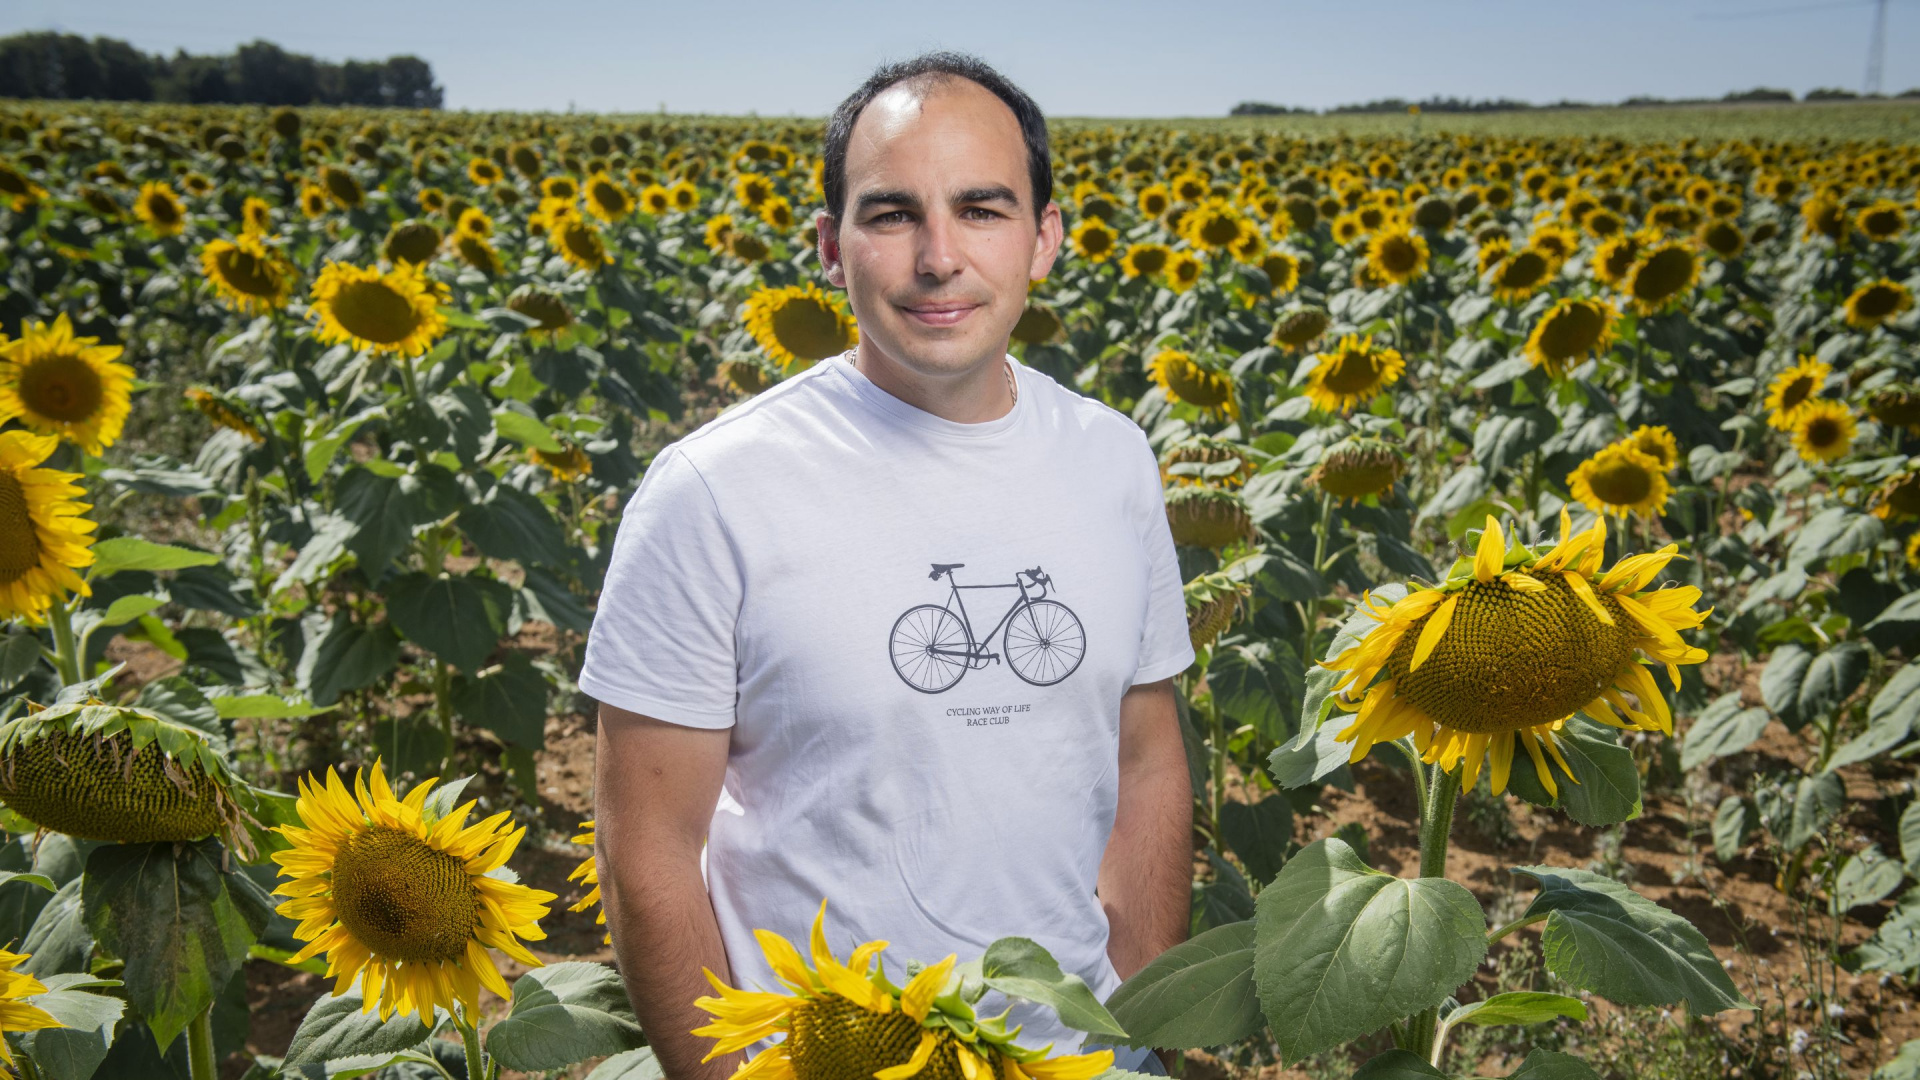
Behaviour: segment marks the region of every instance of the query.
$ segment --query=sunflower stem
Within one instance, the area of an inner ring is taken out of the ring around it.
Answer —
[[[192,1080],[216,1080],[218,1074],[212,1032],[211,1003],[190,1022],[187,1030],[189,1067]]]
[[[461,1036],[465,1055],[468,1080],[487,1080],[487,1062],[481,1046],[477,1025],[468,1023],[464,1017],[464,1008],[456,1015],[455,1024]]]
[[[51,604],[49,613],[55,645],[54,657],[56,668],[63,686],[76,684],[81,681],[80,671],[81,659],[78,652],[71,619],[71,609],[66,601]]]
[[[1456,803],[1460,790],[1460,780],[1457,773],[1438,767],[1432,769],[1420,825],[1420,877],[1445,878],[1449,838]]]

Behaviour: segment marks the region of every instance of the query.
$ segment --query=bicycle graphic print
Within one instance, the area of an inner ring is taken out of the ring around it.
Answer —
[[[957,684],[966,672],[1003,660],[1020,679],[1038,687],[1058,683],[1076,670],[1085,652],[1085,631],[1078,617],[1062,603],[1048,597],[1052,581],[1040,567],[1015,573],[1013,583],[961,586],[953,572],[966,564],[935,564],[929,577],[936,582],[946,576],[952,589],[946,605],[922,604],[910,608],[896,620],[890,639],[890,655],[895,672],[913,689],[930,694],[942,693]],[[1020,596],[990,631],[976,637],[960,590],[1017,589]],[[1002,653],[990,651],[996,633],[1002,637]]]

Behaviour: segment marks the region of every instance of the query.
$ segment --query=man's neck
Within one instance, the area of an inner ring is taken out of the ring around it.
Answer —
[[[929,379],[863,343],[856,345],[853,360],[854,366],[874,384],[893,396],[923,411],[953,422],[967,424],[987,422],[1005,417],[1013,408],[1015,391],[1008,380],[1011,368],[1003,350],[990,362],[981,364],[971,371],[943,378]]]

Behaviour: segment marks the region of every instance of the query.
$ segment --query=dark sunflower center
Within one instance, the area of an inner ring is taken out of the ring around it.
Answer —
[[[1148,275],[1157,273],[1165,267],[1168,252],[1158,248],[1149,248],[1134,253],[1131,258],[1133,268],[1137,274]]]
[[[1781,411],[1788,411],[1805,401],[1813,392],[1815,388],[1814,380],[1805,376],[1798,376],[1783,388],[1780,407]]]
[[[787,1054],[796,1080],[846,1080],[872,1076],[876,1071],[909,1062],[921,1038],[921,1025],[898,1011],[880,1015],[837,995],[822,995],[796,1007],[790,1015]],[[950,1033],[941,1030],[938,1047],[915,1080],[963,1080]]]
[[[1327,321],[1325,317],[1316,312],[1303,312],[1286,318],[1277,330],[1276,337],[1285,344],[1296,347],[1304,345],[1314,340],[1326,329]]]
[[[1842,440],[1842,426],[1830,417],[1820,416],[1810,421],[1805,428],[1805,437],[1808,444],[1814,448],[1823,450],[1839,444]]]
[[[420,319],[409,300],[383,281],[359,281],[344,286],[332,299],[331,309],[336,320],[355,337],[381,345],[390,345],[403,341],[419,327]]]
[[[1543,591],[1522,593],[1501,582],[1472,584],[1462,591],[1447,633],[1418,671],[1407,671],[1426,617],[1409,629],[1389,660],[1388,669],[1398,693],[1436,722],[1456,730],[1478,734],[1512,731],[1561,719],[1594,701],[1635,658],[1630,618],[1617,602],[1603,595],[1599,600],[1615,618],[1615,626],[1603,624],[1559,576],[1550,576]]]
[[[178,220],[180,216],[180,206],[172,199],[164,194],[156,193],[147,198],[145,205],[150,215],[156,221],[168,225]]]
[[[1884,285],[1875,284],[1864,291],[1855,302],[1855,310],[1858,315],[1870,319],[1884,318],[1892,314],[1896,308],[1898,295],[1895,290]]]
[[[562,239],[567,249],[581,260],[596,263],[602,260],[604,250],[597,235],[584,225],[573,224],[564,228]]]
[[[624,192],[610,184],[604,182],[593,185],[590,189],[590,196],[596,204],[604,210],[617,213],[626,210],[627,200]]]
[[[1692,254],[1682,248],[1666,248],[1654,253],[1640,268],[1633,278],[1632,290],[1635,297],[1643,301],[1660,301],[1671,297],[1684,288],[1692,273],[1694,263]]]
[[[26,365],[20,373],[17,392],[28,409],[57,422],[76,423],[91,419],[102,406],[104,390],[100,375],[82,359],[71,356],[55,356]]]
[[[1204,242],[1214,246],[1226,245],[1238,238],[1239,232],[1238,223],[1232,218],[1222,215],[1217,215],[1211,217],[1201,225],[1200,235]]]
[[[361,942],[381,957],[417,962],[459,959],[479,922],[478,905],[470,876],[458,858],[433,849],[413,834],[392,828],[377,826],[362,830],[341,846],[332,871],[332,899],[340,922]]]
[[[1379,254],[1380,265],[1387,271],[1396,274],[1402,274],[1412,271],[1417,264],[1418,253],[1413,244],[1403,238],[1395,237],[1388,240],[1382,244]]]
[[[1549,316],[1540,336],[1540,349],[1556,362],[1583,356],[1592,349],[1605,329],[1605,320],[1597,305],[1576,303]]]
[[[22,484],[11,472],[0,471],[0,585],[8,585],[19,579],[39,564],[41,549],[37,531],[29,511],[29,504]]]
[[[815,361],[840,353],[847,348],[847,341],[837,313],[820,301],[810,298],[798,298],[782,303],[771,315],[773,335],[783,348],[802,360]]]
[[[1346,350],[1336,355],[1333,366],[1323,382],[1328,389],[1343,394],[1363,394],[1371,391],[1377,384],[1379,373],[1372,350]]]
[[[221,251],[215,258],[215,265],[224,283],[236,291],[250,296],[271,297],[278,292],[279,278],[270,262],[238,247]]]
[[[1108,250],[1111,243],[1111,235],[1102,229],[1091,229],[1084,232],[1081,236],[1081,244],[1088,253],[1095,254]]]
[[[1596,496],[1610,505],[1623,506],[1637,504],[1648,497],[1654,487],[1654,476],[1640,464],[1624,457],[1614,457],[1593,471],[1589,478],[1589,483]]]
[[[1548,265],[1546,258],[1534,251],[1521,251],[1503,261],[1498,276],[1498,284],[1508,289],[1526,289],[1538,284],[1546,276]]]

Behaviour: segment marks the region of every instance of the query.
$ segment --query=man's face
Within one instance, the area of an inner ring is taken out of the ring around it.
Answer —
[[[1046,276],[1061,242],[1059,208],[1050,202],[1038,223],[1033,210],[1025,144],[1015,114],[993,94],[972,81],[956,78],[923,90],[896,84],[864,108],[851,134],[846,163],[846,204],[840,221],[820,215],[821,256],[830,282],[847,290],[865,351],[876,350],[925,377],[954,376],[1005,353],[1011,331],[1023,312],[1029,282]]]

